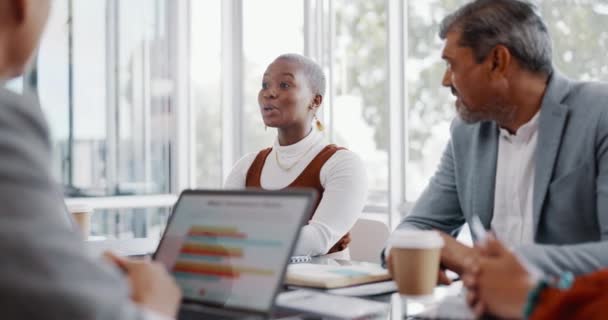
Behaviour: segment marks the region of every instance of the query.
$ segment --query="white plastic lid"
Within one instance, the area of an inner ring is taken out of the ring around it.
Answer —
[[[93,208],[89,205],[81,203],[72,203],[74,204],[70,204],[67,206],[70,213],[89,213],[93,212]]]
[[[437,231],[427,230],[395,230],[389,238],[389,245],[393,248],[424,249],[442,248],[444,245],[443,239]]]

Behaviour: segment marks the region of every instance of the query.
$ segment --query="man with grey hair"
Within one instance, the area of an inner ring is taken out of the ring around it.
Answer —
[[[467,259],[476,257],[477,251],[454,240],[464,223],[476,217],[519,255],[540,268],[546,274],[555,275],[567,270],[580,275],[608,265],[608,176],[608,84],[572,81],[555,71],[551,61],[551,40],[545,24],[532,4],[517,0],[477,0],[467,4],[445,18],[441,25],[440,36],[444,41],[442,57],[448,65],[442,83],[455,95],[458,117],[451,125],[451,139],[445,150],[437,171],[411,211],[398,228],[435,229],[442,231],[446,243],[441,256],[442,266],[460,274]],[[444,273],[440,272],[440,283],[450,283]]]

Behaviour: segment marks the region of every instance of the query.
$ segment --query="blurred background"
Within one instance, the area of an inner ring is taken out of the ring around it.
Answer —
[[[329,87],[321,111],[329,139],[358,153],[365,160],[371,187],[364,214],[388,222],[393,228],[422,191],[434,171],[449,137],[449,125],[455,113],[451,93],[440,85],[445,66],[440,58],[441,42],[437,35],[439,21],[447,14],[467,1],[457,0],[71,0],[54,0],[51,19],[38,54],[28,74],[7,84],[13,91],[36,94],[48,119],[54,145],[53,169],[70,203],[86,203],[96,208],[92,218],[92,235],[111,239],[159,238],[178,193],[185,188],[219,188],[236,159],[272,144],[276,132],[265,130],[258,111],[257,96],[265,67],[278,55],[289,52],[306,54],[321,63],[329,79]],[[603,24],[608,20],[608,0],[546,0],[535,1],[550,30],[554,44],[554,63],[559,70],[574,79],[608,81],[608,31]]]

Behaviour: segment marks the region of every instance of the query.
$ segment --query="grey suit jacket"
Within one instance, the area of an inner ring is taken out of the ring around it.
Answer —
[[[540,110],[533,197],[533,216],[535,244],[522,246],[514,249],[549,275],[567,270],[579,274],[585,273],[608,266],[608,184],[608,83],[589,83],[572,81],[555,72],[549,81]],[[467,125],[457,118],[452,124],[451,137],[436,173],[408,216],[404,220],[398,228],[434,228],[456,235],[464,223],[474,214],[478,215],[485,227],[489,228],[493,217],[494,195],[499,129],[494,121]]]
[[[2,319],[138,319],[143,318],[138,309],[130,302],[128,289],[125,281],[117,270],[101,261],[94,261],[86,256],[81,239],[66,224],[64,207],[60,190],[53,180],[50,171],[51,151],[47,128],[40,109],[35,102],[0,88],[0,254],[2,261],[0,265],[0,313]]]

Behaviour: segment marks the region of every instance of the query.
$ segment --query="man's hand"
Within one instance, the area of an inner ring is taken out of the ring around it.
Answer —
[[[492,236],[489,236],[485,244],[479,247],[480,255],[467,261],[463,278],[463,283],[468,290],[467,301],[479,317],[486,312],[490,313],[496,316],[508,318],[521,318],[524,305],[528,294],[535,285],[535,281],[520,262],[517,257]]]
[[[452,280],[448,277],[446,272],[447,270],[440,266],[438,273],[437,284],[440,285],[448,285],[452,284]]]
[[[479,253],[471,247],[465,245],[446,233],[438,231],[444,240],[444,246],[441,251],[441,264],[443,268],[450,270],[460,275],[462,275],[465,266],[465,262],[468,259],[477,257]],[[441,269],[439,273],[443,273]],[[445,278],[447,278],[444,273]]]
[[[105,257],[125,272],[128,278],[131,289],[131,299],[137,304],[147,309],[169,317],[175,317],[181,300],[181,291],[173,279],[161,264],[153,262],[141,260],[131,260],[119,257],[111,253],[105,252]]]

